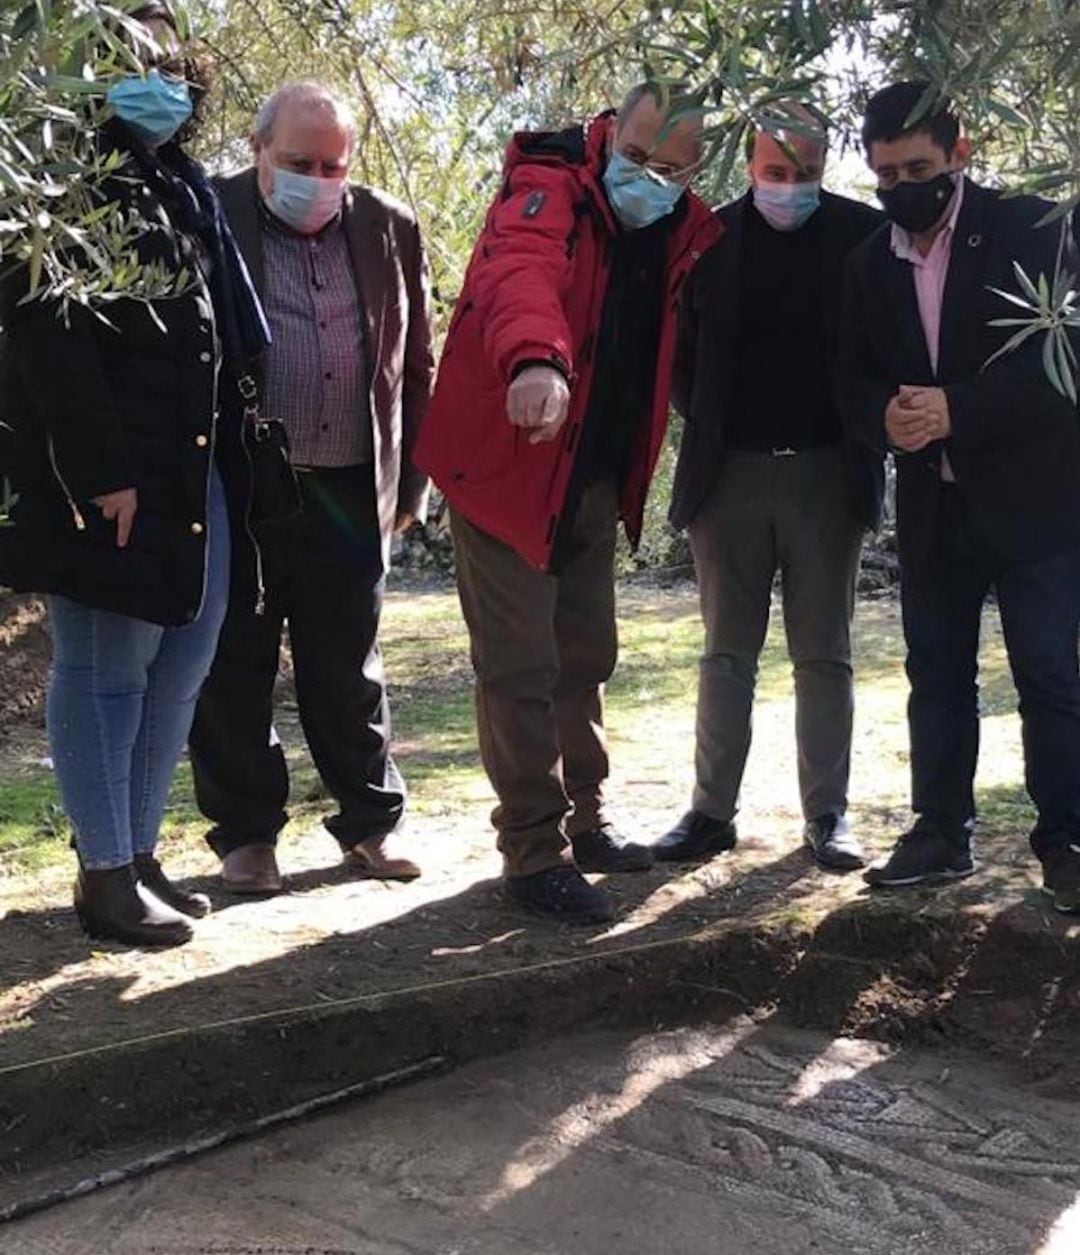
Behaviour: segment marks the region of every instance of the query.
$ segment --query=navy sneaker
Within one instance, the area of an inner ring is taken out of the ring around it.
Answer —
[[[597,827],[571,837],[574,859],[579,871],[597,873],[616,873],[648,870],[653,864],[653,855],[649,847],[631,841],[620,833],[609,823],[604,823]]]
[[[575,866],[564,865],[530,875],[505,878],[505,891],[511,899],[535,913],[556,921],[577,925],[609,922],[614,917],[614,907],[607,895],[589,883]]]
[[[651,846],[656,861],[693,863],[707,860],[717,854],[733,849],[736,843],[736,830],[733,821],[716,819],[695,810],[690,810],[683,815],[676,825]]]
[[[962,879],[971,875],[975,870],[970,848],[970,833],[967,828],[945,830],[933,824],[920,822],[900,837],[886,863],[870,867],[863,876],[871,887],[883,888],[904,887],[927,883],[940,883]]]
[[[1052,898],[1054,909],[1064,914],[1080,914],[1080,845],[1071,844],[1049,854],[1043,864],[1044,870],[1043,892]]]

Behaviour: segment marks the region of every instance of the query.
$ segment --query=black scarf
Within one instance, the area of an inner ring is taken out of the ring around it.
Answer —
[[[237,370],[245,369],[271,343],[271,333],[248,270],[227,222],[218,197],[201,166],[172,141],[153,152],[132,140],[124,127],[124,146],[138,164],[147,182],[168,206],[179,228],[201,241],[211,260],[209,284],[218,329],[227,357]]]

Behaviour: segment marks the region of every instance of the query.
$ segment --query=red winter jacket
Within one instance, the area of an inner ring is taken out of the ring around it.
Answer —
[[[590,393],[593,358],[608,277],[607,242],[618,228],[600,182],[614,116],[610,113],[560,133],[520,133],[509,144],[500,193],[488,211],[447,336],[434,393],[413,455],[417,466],[428,472],[454,508],[478,527],[508,544],[536,567],[547,568],[571,476],[575,452]],[[698,197],[687,192],[687,205],[670,234],[666,298],[660,334],[651,423],[640,425],[619,508],[632,545],[639,541],[646,494],[666,431],[677,300],[682,281],[703,252],[720,237],[722,228]],[[568,418],[556,440],[530,445],[527,433],[508,422],[506,392],[518,366],[550,360],[567,374],[572,385]]]

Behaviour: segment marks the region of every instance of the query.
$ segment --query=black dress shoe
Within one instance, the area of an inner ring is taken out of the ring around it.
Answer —
[[[970,834],[966,828],[947,830],[919,820],[911,830],[900,837],[886,862],[869,868],[864,875],[866,882],[874,888],[895,888],[957,880],[972,875],[975,869],[970,848]]]
[[[565,865],[526,876],[508,877],[505,882],[506,893],[517,903],[542,916],[568,924],[583,925],[608,922],[614,917],[613,905],[605,893],[590,884],[575,867]]]
[[[179,945],[191,940],[193,931],[188,919],[164,903],[136,880],[133,865],[104,870],[80,870],[74,892],[75,911],[85,932],[93,939],[119,941],[129,945],[161,947]]]
[[[187,891],[174,884],[167,878],[156,857],[144,854],[135,856],[134,865],[136,877],[155,897],[178,912],[192,918],[203,918],[211,912],[211,900],[204,894]]]
[[[649,847],[631,841],[621,834],[608,822],[597,827],[571,837],[575,863],[581,872],[612,873],[642,871],[652,867],[654,859]]]
[[[1054,908],[1064,914],[1080,914],[1080,845],[1070,844],[1061,849],[1048,854],[1043,863],[1044,871],[1043,891],[1052,898]]]
[[[652,845],[653,856],[657,861],[672,862],[697,862],[704,861],[719,853],[733,849],[736,843],[736,829],[733,820],[719,820],[690,809],[673,828]]]
[[[842,814],[829,814],[806,821],[803,832],[804,842],[811,851],[818,866],[826,870],[848,871],[866,866],[866,859],[862,849],[852,833],[846,816]]]

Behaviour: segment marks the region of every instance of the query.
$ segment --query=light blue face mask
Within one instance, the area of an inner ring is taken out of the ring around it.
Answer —
[[[295,230],[303,234],[314,234],[328,224],[341,209],[346,182],[345,178],[321,178],[273,167],[273,183],[270,193],[265,197],[266,205],[273,214]]]
[[[117,117],[135,132],[138,138],[150,147],[157,147],[169,141],[192,114],[193,108],[189,87],[185,81],[171,77],[163,77],[157,69],[152,69],[145,76],[131,75],[114,84],[107,93],[106,99],[112,106]]]
[[[632,231],[648,226],[671,213],[685,190],[682,185],[653,173],[614,150],[610,155],[603,177],[603,183],[612,209],[624,227]]]
[[[755,206],[772,228],[782,232],[795,231],[808,220],[820,205],[820,182],[815,182],[786,183],[758,182],[753,189],[753,197]]]

